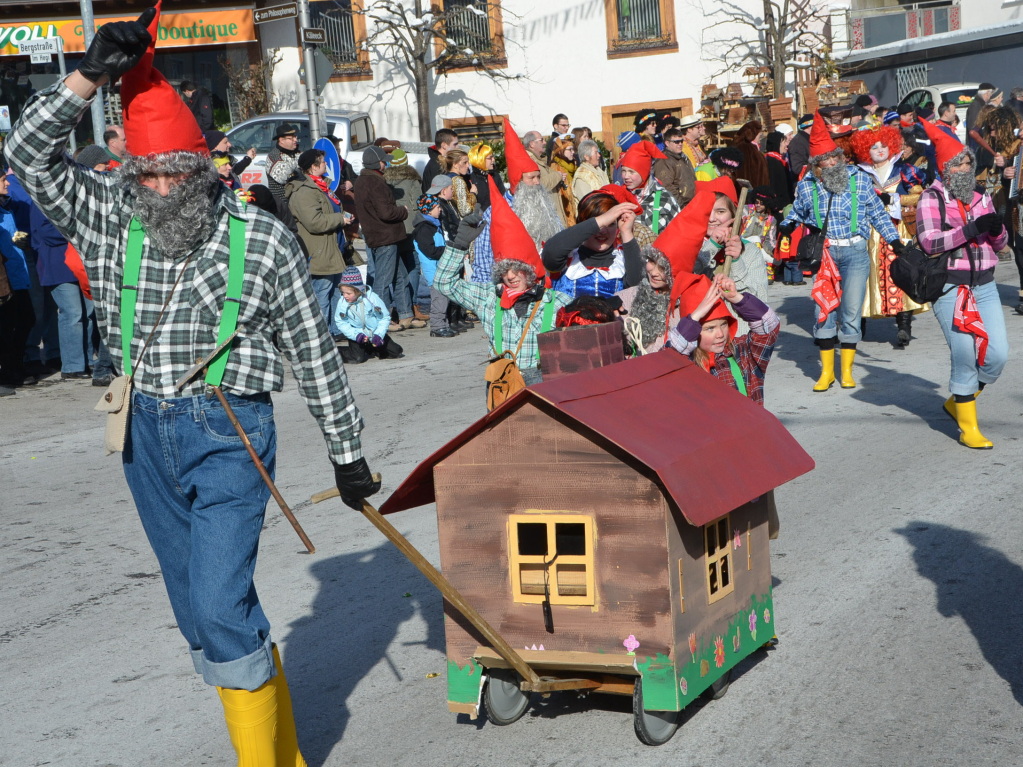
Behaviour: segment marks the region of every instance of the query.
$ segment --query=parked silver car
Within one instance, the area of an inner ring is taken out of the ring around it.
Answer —
[[[899,106],[908,105],[914,108],[925,108],[936,110],[941,101],[947,101],[956,105],[956,113],[959,117],[960,123],[956,131],[959,139],[964,143],[966,142],[966,129],[965,122],[967,110],[975,97],[980,83],[947,83],[942,84],[923,86],[912,90],[902,99]]]

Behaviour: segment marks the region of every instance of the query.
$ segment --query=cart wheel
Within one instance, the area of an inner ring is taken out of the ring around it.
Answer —
[[[654,746],[659,746],[670,740],[678,729],[681,712],[677,711],[645,711],[642,704],[642,680],[637,677],[634,689],[633,700],[634,726],[636,734],[640,741],[647,745]]]
[[[500,726],[509,725],[521,718],[528,708],[530,701],[530,695],[522,690],[519,685],[519,675],[512,671],[497,669],[488,672],[488,680],[484,692],[484,701],[487,717],[493,724]]]
[[[731,682],[731,676],[732,672],[731,669],[710,685],[702,694],[709,700],[718,700],[724,697],[728,690]]]

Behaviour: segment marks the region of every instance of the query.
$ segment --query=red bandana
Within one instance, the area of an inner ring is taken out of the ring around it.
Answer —
[[[814,280],[811,296],[820,309],[818,322],[823,322],[829,314],[840,306],[842,293],[840,273],[830,254],[829,243],[825,241],[820,268]]]
[[[322,176],[308,176],[327,196],[333,203],[339,206],[341,205],[339,200],[330,189],[326,178]]]
[[[972,291],[967,285],[959,285],[954,309],[953,326],[962,332],[972,334],[974,338],[978,366],[983,366],[985,362],[987,349],[989,344],[989,337],[985,328]]]
[[[525,290],[517,291],[512,291],[506,287],[505,287],[500,297],[500,304],[502,308],[506,310],[512,308],[517,299],[525,293]]]

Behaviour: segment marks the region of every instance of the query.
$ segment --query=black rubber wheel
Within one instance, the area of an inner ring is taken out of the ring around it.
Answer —
[[[488,679],[483,696],[487,717],[491,723],[500,726],[510,725],[522,717],[528,708],[530,701],[530,695],[519,688],[520,677],[513,671],[496,669],[488,672]]]
[[[659,746],[669,741],[678,729],[681,713],[677,711],[645,711],[642,704],[642,680],[637,678],[635,684],[633,698],[634,727],[637,736],[642,743],[652,746]]]
[[[709,700],[718,700],[724,697],[728,690],[731,682],[731,670],[729,670],[706,689],[702,694]]]

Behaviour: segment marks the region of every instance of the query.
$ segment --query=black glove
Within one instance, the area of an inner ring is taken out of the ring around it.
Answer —
[[[784,237],[789,237],[793,233],[796,228],[797,224],[794,222],[790,222],[788,223],[783,223],[778,225],[778,234]]]
[[[476,217],[476,223],[472,223],[473,214],[470,214],[461,220],[455,237],[452,242],[452,247],[459,250],[468,251],[473,241],[479,236],[482,231],[482,226],[479,226],[479,217]]]
[[[987,213],[979,217],[973,222],[978,234],[991,233],[996,234],[1001,231],[1003,224],[1003,220],[1002,216],[996,213]]]
[[[905,250],[906,246],[902,241],[897,239],[890,244],[896,256],[901,256]]]
[[[335,480],[342,501],[351,508],[361,511],[363,499],[370,497],[379,491],[381,487],[381,481],[373,479],[365,458],[360,458],[354,462],[340,465],[334,463]]]
[[[156,16],[156,7],[145,9],[136,21],[124,22],[115,22],[104,24],[96,33],[77,70],[87,79],[95,83],[99,81],[104,75],[109,77],[109,84],[113,84],[126,72],[134,67],[145,53],[152,40],[147,28]]]
[[[889,206],[891,203],[891,194],[882,192],[878,196],[885,207]]]

